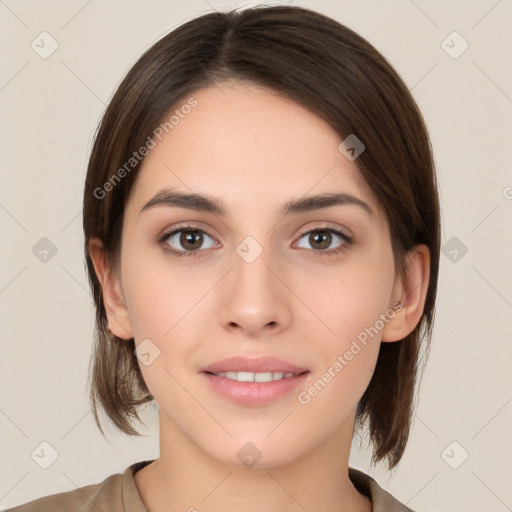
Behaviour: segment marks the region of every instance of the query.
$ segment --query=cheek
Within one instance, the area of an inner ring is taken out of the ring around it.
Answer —
[[[315,301],[322,320],[329,329],[315,321],[319,326],[317,331],[324,333],[315,337],[317,344],[315,348],[318,363],[310,380],[297,396],[299,406],[307,416],[319,418],[325,431],[332,432],[353,412],[372,378],[378,356],[381,338],[379,329],[375,329],[375,325],[384,309],[386,294],[384,289],[379,295],[373,282],[362,279],[357,282],[357,287],[345,280],[341,280],[330,288],[329,292],[314,294],[311,298]],[[310,433],[314,435],[314,426],[306,423],[307,427],[313,429]]]
[[[202,272],[200,280],[192,265],[178,264],[170,262],[165,255],[152,250],[151,257],[141,251],[127,249],[123,270],[124,274],[123,281],[127,304],[136,340],[147,338],[164,341],[168,338],[172,338],[175,331],[179,331],[199,315],[201,298],[213,284],[211,276]]]
[[[341,349],[362,333],[366,333],[370,330],[374,338],[380,339],[380,334],[375,336],[375,325],[378,331],[382,331],[382,326],[379,320],[387,310],[393,285],[394,274],[392,261],[385,258],[366,258],[352,258],[347,264],[313,276],[298,275],[295,281],[297,287],[294,290],[299,297],[304,297],[304,301],[316,316],[317,320],[311,315],[312,322],[316,322],[322,339],[334,349]]]
[[[318,412],[329,410],[329,415],[325,415],[325,421],[334,426],[351,410],[355,407],[371,380],[379,352],[382,328],[393,283],[394,275],[392,257],[381,257],[353,259],[348,264],[332,271],[328,274],[316,275],[314,279],[303,277],[297,279],[297,291],[307,298],[307,304],[317,317],[309,321],[307,325],[313,340],[313,330],[316,330],[316,352],[319,357],[319,365],[316,369],[313,380],[298,399],[302,405]]]
[[[180,388],[170,375],[174,375],[179,379],[184,370],[184,362],[189,360],[197,349],[201,338],[198,334],[201,325],[205,323],[204,297],[208,290],[213,287],[218,280],[211,272],[199,272],[191,265],[173,264],[166,260],[165,256],[158,255],[151,260],[139,250],[127,250],[124,262],[124,289],[136,346],[145,343],[139,350],[150,353],[151,363],[146,365],[139,360],[139,365],[145,381],[159,403],[164,395],[174,390],[171,395],[180,396]]]

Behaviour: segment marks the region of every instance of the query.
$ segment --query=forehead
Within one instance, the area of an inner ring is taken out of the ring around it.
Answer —
[[[142,163],[128,207],[138,212],[151,197],[163,188],[175,188],[185,192],[203,193],[220,197],[228,207],[259,210],[264,206],[268,210],[276,208],[289,199],[325,192],[343,192],[352,194],[370,203],[378,210],[376,199],[354,162],[347,159],[338,148],[341,140],[337,133],[321,118],[297,103],[267,88],[239,82],[222,82],[208,88],[198,90],[190,95],[195,101],[195,107],[180,110],[180,106],[188,103],[189,96],[176,104],[165,120],[178,110],[173,126],[150,151]]]

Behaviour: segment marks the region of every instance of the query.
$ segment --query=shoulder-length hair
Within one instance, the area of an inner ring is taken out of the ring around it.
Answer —
[[[127,169],[126,164],[137,150],[145,145],[172,110],[197,90],[227,79],[245,81],[270,88],[292,99],[326,121],[343,140],[350,134],[356,134],[366,147],[355,162],[386,213],[389,222],[396,273],[403,275],[406,269],[406,253],[417,244],[426,244],[430,251],[430,273],[425,305],[421,319],[413,331],[405,339],[391,343],[382,343],[373,377],[359,403],[356,416],[357,426],[368,425],[370,439],[373,445],[373,463],[387,458],[389,467],[394,467],[402,457],[409,435],[422,346],[428,351],[433,327],[440,249],[440,218],[438,193],[431,146],[425,123],[414,99],[396,71],[368,41],[333,19],[309,9],[292,6],[278,6],[210,13],[186,22],[162,38],[142,55],[119,85],[106,110],[96,133],[88,166],[83,199],[83,219],[85,260],[96,309],[95,339],[89,369],[90,398],[96,424],[104,436],[97,413],[101,407],[117,428],[129,435],[141,435],[131,426],[130,417],[140,421],[137,411],[139,406],[153,399],[143,379],[134,350],[134,340],[122,340],[109,331],[101,290],[88,249],[89,240],[94,236],[102,242],[108,263],[116,270],[119,261],[124,209],[142,160],[136,161]]]

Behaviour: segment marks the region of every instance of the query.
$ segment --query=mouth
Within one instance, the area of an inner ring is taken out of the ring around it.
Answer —
[[[205,373],[218,377],[240,382],[249,382],[264,383],[286,379],[291,379],[309,372],[307,370],[300,372],[281,372],[283,371],[269,372],[230,371],[218,372],[205,372]]]
[[[302,386],[307,380],[310,370],[306,370],[280,360],[268,358],[254,359],[233,358],[216,363],[200,372],[206,382],[208,388],[218,396],[240,406],[253,407],[259,407],[288,398]]]
[[[254,407],[259,407],[288,397],[304,384],[310,374],[310,370],[280,358],[269,356],[252,357],[239,355],[223,359],[204,367],[199,370],[209,389],[222,398],[238,405]]]

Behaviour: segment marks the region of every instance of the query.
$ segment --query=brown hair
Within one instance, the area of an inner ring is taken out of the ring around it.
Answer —
[[[96,423],[104,436],[97,412],[101,407],[117,428],[129,435],[141,435],[130,425],[130,417],[140,420],[136,409],[153,398],[143,380],[134,350],[134,340],[122,340],[109,331],[101,290],[88,249],[89,240],[94,236],[102,242],[107,261],[114,270],[118,268],[124,209],[140,166],[138,161],[106,194],[104,186],[148,139],[171,109],[194,91],[227,79],[245,81],[270,88],[292,99],[325,120],[343,138],[353,133],[367,146],[355,162],[388,216],[396,271],[402,275],[406,269],[406,253],[417,244],[426,244],[430,251],[430,273],[425,305],[420,322],[409,336],[398,342],[382,343],[374,375],[359,403],[356,418],[360,426],[368,422],[370,438],[374,446],[373,461],[377,462],[387,457],[390,469],[398,463],[404,451],[409,434],[421,348],[428,350],[433,327],[440,247],[440,220],[438,192],[430,142],[421,113],[404,83],[388,62],[370,43],[353,31],[330,18],[309,9],[292,6],[278,6],[210,13],[196,18],[178,27],[145,52],[123,79],[108,106],[96,134],[86,176],[83,205],[83,218],[85,259],[96,308],[95,342],[93,346],[90,399]]]

